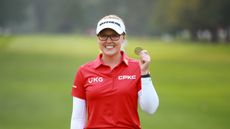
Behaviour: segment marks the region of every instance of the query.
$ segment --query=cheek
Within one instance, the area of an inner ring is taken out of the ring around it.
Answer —
[[[98,45],[101,50],[103,47],[103,45],[104,43],[100,41],[98,41]]]

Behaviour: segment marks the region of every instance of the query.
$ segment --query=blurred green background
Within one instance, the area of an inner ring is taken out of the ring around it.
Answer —
[[[28,36],[22,36],[0,37],[0,44],[0,129],[65,129],[69,128],[71,115],[72,105],[71,89],[76,71],[79,66],[95,58],[98,54],[98,47],[96,41],[96,37],[77,35],[32,35]],[[213,44],[202,44],[191,42],[182,42],[178,41],[169,43],[154,39],[148,38],[138,38],[129,36],[126,48],[126,52],[130,57],[137,58],[133,51],[135,47],[141,46],[149,51],[152,57],[151,72],[155,87],[159,95],[160,101],[160,105],[158,111],[153,115],[149,115],[140,111],[140,116],[143,129],[206,129],[229,129],[230,107],[229,99],[230,97],[230,46],[222,44],[215,45]]]

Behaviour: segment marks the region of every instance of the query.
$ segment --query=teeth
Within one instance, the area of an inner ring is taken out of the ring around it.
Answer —
[[[105,47],[111,49],[109,48],[114,48],[114,46],[110,45],[106,45]]]

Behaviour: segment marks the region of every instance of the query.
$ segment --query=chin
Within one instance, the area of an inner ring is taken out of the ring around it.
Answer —
[[[104,51],[104,54],[108,56],[113,56],[117,54],[119,52],[109,51]]]
[[[112,56],[116,54],[112,52],[105,52],[104,54],[108,56]]]

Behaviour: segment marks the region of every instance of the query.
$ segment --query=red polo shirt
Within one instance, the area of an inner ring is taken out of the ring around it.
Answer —
[[[122,58],[120,63],[115,68],[111,70],[110,67],[105,65],[101,60],[102,55],[99,55],[97,59],[84,65],[80,67],[77,73],[72,90],[72,96],[87,100],[86,101],[87,111],[88,116],[87,123],[85,129],[119,129],[123,128],[128,129],[140,129],[140,123],[138,114],[137,110],[138,106],[138,92],[141,88],[141,76],[140,69],[138,61],[129,58],[121,51]]]

